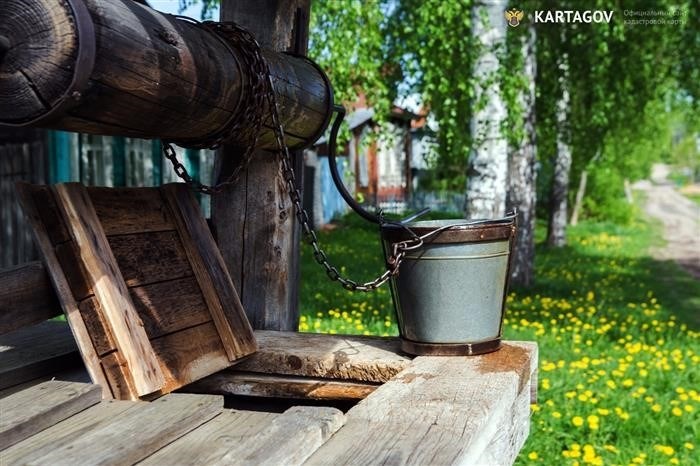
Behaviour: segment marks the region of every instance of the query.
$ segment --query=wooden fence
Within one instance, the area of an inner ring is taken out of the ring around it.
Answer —
[[[41,184],[75,181],[91,186],[153,186],[180,181],[171,166],[162,156],[160,142],[140,139],[89,135],[54,131],[25,131],[0,134],[0,269],[38,259],[23,213],[16,201],[14,184],[19,181]],[[205,183],[210,183],[214,160],[212,150],[195,151],[176,148],[179,157],[192,175]],[[200,202],[205,214],[209,216],[209,198],[202,195]]]

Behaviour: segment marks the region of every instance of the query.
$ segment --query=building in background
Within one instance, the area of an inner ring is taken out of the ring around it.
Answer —
[[[376,121],[374,108],[366,107],[363,97],[352,107],[346,119],[350,132],[350,139],[345,145],[338,147],[338,166],[347,188],[359,202],[369,206],[376,206],[390,213],[400,213],[407,210],[420,178],[428,168],[427,155],[430,150],[434,134],[427,126],[425,112],[414,113],[398,106],[394,106],[386,124],[379,126]],[[348,211],[331,178],[328,162],[328,146],[326,138],[321,138],[305,155],[306,174],[305,191],[312,190],[314,195],[305,195],[307,209],[312,212],[315,225],[321,226],[330,222],[336,217]]]

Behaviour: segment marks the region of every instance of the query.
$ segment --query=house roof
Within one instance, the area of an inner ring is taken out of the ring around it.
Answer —
[[[374,110],[371,108],[359,108],[353,112],[348,115],[347,120],[350,130],[354,129],[365,123],[373,118],[375,114]]]

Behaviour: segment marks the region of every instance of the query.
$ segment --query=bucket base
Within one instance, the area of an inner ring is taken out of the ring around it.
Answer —
[[[401,338],[401,350],[407,353],[418,356],[469,356],[489,353],[498,350],[501,346],[501,338],[477,343],[423,343]]]

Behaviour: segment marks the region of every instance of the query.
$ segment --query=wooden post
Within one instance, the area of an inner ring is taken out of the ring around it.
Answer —
[[[212,197],[212,222],[219,246],[238,291],[249,319],[255,329],[284,330],[296,331],[298,326],[299,242],[299,230],[280,169],[280,162],[267,154],[256,154],[247,169],[242,173],[238,182]],[[221,21],[234,21],[251,31],[263,47],[278,51],[305,53],[308,41],[308,28],[310,0],[222,0]],[[218,155],[219,178],[225,178],[240,154],[240,149],[230,146],[220,151]],[[301,170],[297,169],[297,178],[300,183]],[[302,158],[296,154],[297,162]]]

